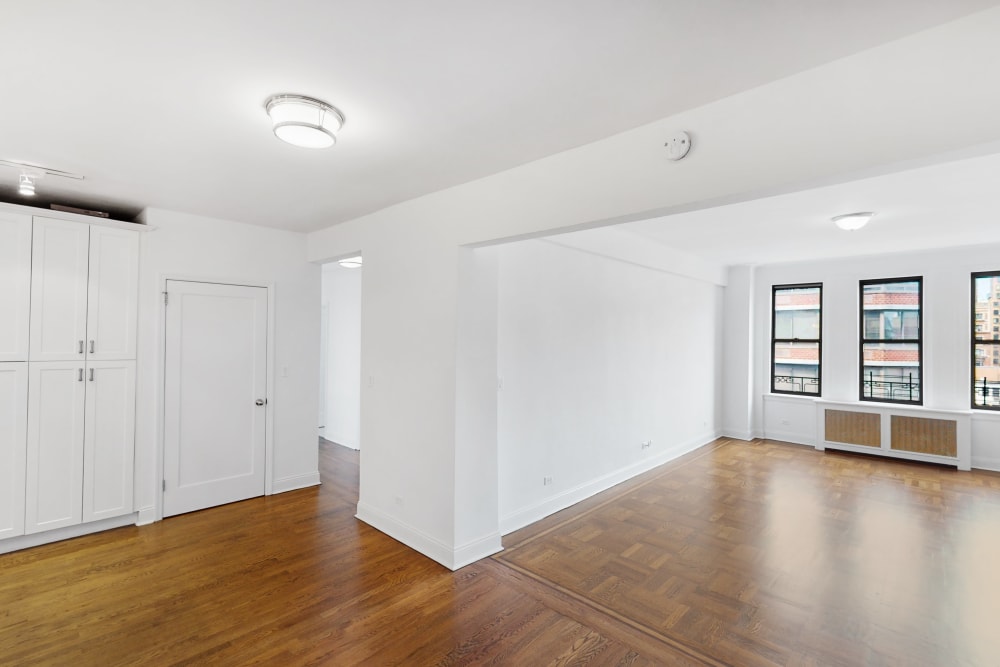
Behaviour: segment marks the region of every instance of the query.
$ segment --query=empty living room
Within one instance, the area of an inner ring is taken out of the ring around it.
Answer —
[[[990,557],[1000,549],[1000,196],[1000,4],[987,1],[767,2],[372,2],[134,3],[112,0],[95,5],[43,2],[18,6],[0,22],[4,101],[0,146],[0,665],[997,665],[1000,579]]]

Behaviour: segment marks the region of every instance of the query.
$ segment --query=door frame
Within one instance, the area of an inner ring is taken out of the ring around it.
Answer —
[[[158,276],[158,304],[159,322],[157,328],[157,348],[156,407],[157,450],[155,461],[157,488],[155,494],[155,521],[164,520],[163,490],[165,447],[165,399],[166,363],[166,306],[163,296],[167,289],[167,280],[261,288],[266,288],[267,310],[266,359],[265,452],[265,496],[273,495],[273,469],[274,388],[275,376],[274,370],[275,312],[274,301],[275,285],[271,283],[227,277],[213,277],[166,273]]]

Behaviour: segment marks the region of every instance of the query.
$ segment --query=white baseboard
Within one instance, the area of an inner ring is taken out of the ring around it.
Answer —
[[[789,431],[782,431],[767,431],[763,437],[769,439],[796,444],[805,445],[811,447],[815,447],[815,436]]]
[[[136,513],[131,513],[119,517],[115,517],[98,521],[55,529],[33,534],[8,538],[0,541],[0,554],[82,536],[124,526],[135,525],[136,521]]]
[[[975,469],[1000,472],[1000,458],[986,457],[980,457],[972,456],[971,467]]]
[[[456,570],[499,552],[503,550],[500,531],[491,534],[456,547],[452,557],[453,564],[449,569]]]
[[[434,538],[382,512],[359,501],[355,517],[380,531],[445,566],[451,569],[452,551],[448,546]]]
[[[453,549],[442,542],[366,504],[358,502],[356,518],[362,521],[453,571],[496,553],[502,550],[501,539],[499,532],[479,538]]]
[[[140,508],[137,512],[137,517],[134,525],[140,526],[152,524],[157,520],[156,516],[155,507],[150,506],[148,507]]]
[[[500,534],[506,535],[584,500],[605,490],[701,447],[715,440],[718,436],[714,433],[700,436],[674,446],[649,458],[576,486],[535,504],[520,509],[500,519]]]
[[[747,441],[754,440],[754,435],[751,431],[745,430],[726,429],[722,429],[720,435],[724,437],[732,438]]]
[[[302,474],[273,480],[272,487],[272,494],[280,493],[320,485],[321,483],[319,471]]]

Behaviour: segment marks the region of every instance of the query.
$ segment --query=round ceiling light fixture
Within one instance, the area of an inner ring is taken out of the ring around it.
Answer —
[[[292,145],[308,148],[326,148],[336,144],[336,136],[344,124],[344,116],[335,107],[315,98],[292,94],[280,94],[270,97],[265,104],[265,108],[272,121],[274,134],[280,139]]]
[[[845,214],[833,217],[832,220],[840,229],[850,231],[859,230],[867,224],[875,214],[874,212],[859,212],[855,213]]]
[[[363,265],[363,261],[362,256],[356,256],[339,260],[338,263],[341,267],[346,268],[361,268]]]

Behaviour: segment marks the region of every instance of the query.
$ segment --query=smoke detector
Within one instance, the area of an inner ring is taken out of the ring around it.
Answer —
[[[686,156],[690,150],[691,146],[691,139],[688,132],[680,131],[669,137],[664,145],[667,151],[667,156],[669,160],[676,161],[680,160]]]

